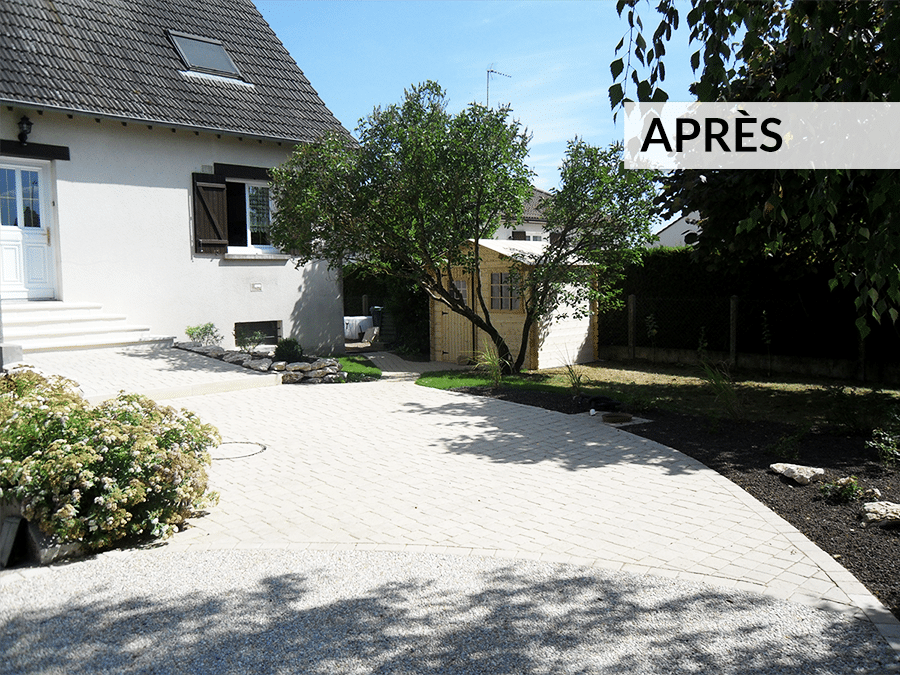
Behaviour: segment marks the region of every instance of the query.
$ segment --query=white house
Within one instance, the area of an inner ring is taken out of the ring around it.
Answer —
[[[547,220],[541,209],[541,203],[551,197],[551,193],[533,187],[533,194],[524,206],[522,222],[514,227],[509,222],[504,222],[491,239],[498,240],[543,241],[548,236],[545,230]]]
[[[258,329],[272,337],[296,337],[307,352],[334,353],[343,351],[342,282],[323,262],[296,268],[291,259],[268,244],[266,229],[271,217],[267,170],[283,162],[296,144],[313,141],[326,130],[343,129],[250,0],[141,0],[2,0],[0,15],[0,266],[0,341],[30,350],[123,343],[158,336],[185,337],[184,327],[213,322],[230,348],[234,331]]]
[[[657,233],[658,241],[653,242],[650,247],[681,247],[686,245],[685,236],[691,233],[699,233],[699,228],[698,224],[700,216],[698,212],[693,212],[672,222]]]

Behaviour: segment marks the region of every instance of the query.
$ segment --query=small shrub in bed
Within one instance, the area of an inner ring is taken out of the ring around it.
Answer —
[[[34,372],[24,371],[0,376],[0,499],[21,503],[22,515],[49,535],[55,535],[61,543],[78,542],[88,549],[103,549],[128,536],[167,537],[189,517],[218,497],[207,491],[208,450],[221,442],[215,427],[201,423],[193,413],[159,405],[147,398],[132,394],[120,394],[117,398],[92,408],[77,391],[75,383],[60,377],[45,378]]]
[[[292,338],[286,338],[278,341],[274,354],[274,361],[284,361],[289,363],[301,361],[304,355],[302,347],[296,339]]]

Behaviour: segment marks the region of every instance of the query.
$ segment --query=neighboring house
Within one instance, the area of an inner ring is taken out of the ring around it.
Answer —
[[[214,322],[230,348],[234,331],[262,330],[270,338],[294,336],[307,352],[332,353],[343,351],[342,282],[323,262],[300,267],[268,243],[266,230],[272,216],[267,171],[285,161],[297,143],[312,142],[325,131],[343,129],[250,0],[141,0],[1,0],[0,5],[0,277],[0,315],[5,341],[30,349],[122,343],[153,334],[184,339],[185,326]]]
[[[547,220],[540,208],[541,202],[551,197],[550,193],[533,187],[533,195],[524,205],[523,222],[515,227],[509,226],[505,223],[499,228],[492,238],[496,240],[509,240],[542,241],[547,237],[545,230]]]
[[[650,247],[682,247],[686,245],[685,238],[686,234],[699,232],[698,221],[699,223],[699,212],[693,212],[671,223],[657,233],[658,241],[652,243]]]
[[[518,354],[522,340],[525,315],[520,299],[515,295],[509,283],[510,256],[528,259],[539,255],[548,242],[480,240],[481,256],[480,274],[483,294],[490,310],[491,321],[506,341],[514,359]],[[534,323],[527,337],[528,345],[523,368],[530,370],[558,367],[568,364],[596,361],[596,313],[592,311],[583,318],[548,318]],[[433,298],[430,305],[431,317],[431,360],[464,364],[489,347],[490,340],[484,332],[476,329],[472,323]],[[460,268],[453,281],[469,306],[479,307],[479,303],[474,301],[474,278]],[[570,307],[560,307],[555,314],[567,313]]]

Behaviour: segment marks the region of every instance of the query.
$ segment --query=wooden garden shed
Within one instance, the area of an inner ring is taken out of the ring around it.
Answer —
[[[514,358],[520,349],[525,316],[520,300],[512,295],[508,281],[511,256],[536,258],[548,243],[543,241],[497,240],[480,240],[480,268],[482,291],[489,308],[492,321],[506,341]],[[570,316],[561,320],[557,315],[571,313],[572,307],[559,307],[555,316],[535,323],[527,335],[528,345],[523,368],[529,370],[560,367],[568,363],[583,363],[595,361],[597,357],[597,313],[591,310],[585,318],[577,319]],[[430,304],[431,360],[454,363],[466,363],[492,345],[490,338],[466,319],[442,303],[433,299]],[[475,284],[471,274],[461,268],[454,272],[454,283],[468,304],[482,314],[478,303],[473,298]]]

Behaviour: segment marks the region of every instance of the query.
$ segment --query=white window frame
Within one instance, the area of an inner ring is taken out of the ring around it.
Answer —
[[[269,189],[269,225],[271,226],[274,213],[274,205],[271,194],[271,184],[265,181],[245,179],[238,179],[226,178],[227,183],[235,183],[244,185],[244,192],[245,198],[244,202],[245,208],[246,234],[248,246],[236,246],[229,244],[227,251],[228,254],[277,254],[281,252],[278,249],[270,244],[264,245],[255,245],[251,243],[250,192],[250,187],[263,187]]]

